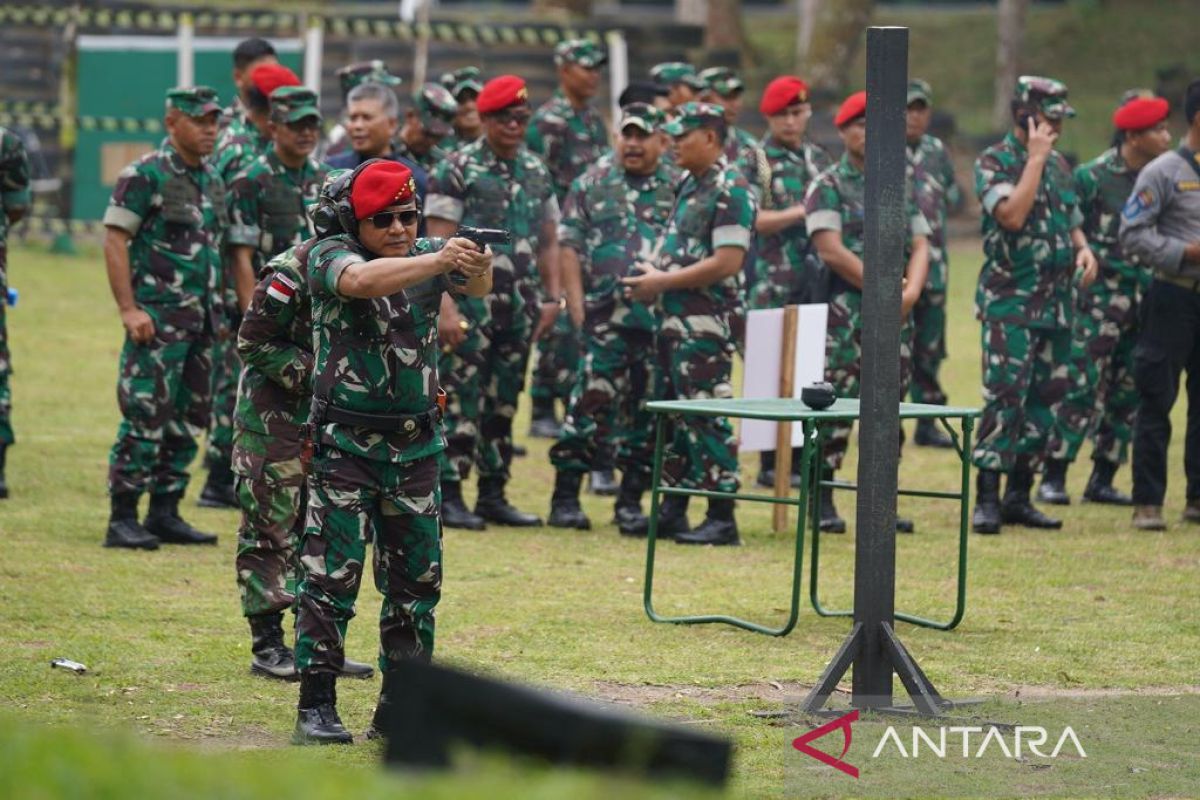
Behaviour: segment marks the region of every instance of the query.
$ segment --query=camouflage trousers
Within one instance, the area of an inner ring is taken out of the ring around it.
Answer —
[[[298,670],[338,672],[344,664],[344,644],[348,621],[354,616],[368,540],[373,543],[373,572],[375,584],[381,595],[379,669],[384,670],[405,659],[430,658],[434,649],[435,608],[440,598],[442,570],[442,543],[439,511],[441,500],[437,459],[431,456],[403,464],[359,458],[326,446],[315,455],[308,483],[309,499],[300,547],[301,580],[297,592],[295,659]]]
[[[669,426],[664,433],[665,449],[663,474],[667,483],[677,487],[733,492],[739,488],[736,436],[728,417],[687,416],[678,418],[662,417],[659,424]],[[659,389],[655,394],[662,400],[732,398],[731,372],[735,346],[727,320],[719,320],[726,333],[722,336],[658,337]]]
[[[520,394],[524,388],[531,347],[532,313],[537,304],[531,284],[493,293],[481,298],[457,297],[458,310],[470,326],[463,344],[439,358],[439,380],[448,397],[444,423],[447,446],[440,457],[443,481],[464,481],[475,464],[481,477],[508,477],[512,456],[512,426]]]
[[[154,494],[184,492],[188,483],[188,470],[198,450],[197,439],[207,427],[210,411],[212,339],[207,333],[167,332],[160,328],[151,342],[136,345],[127,335],[120,357],[117,397],[122,419],[109,459],[108,485],[110,493],[141,493],[147,490]]]
[[[11,423],[11,391],[10,387],[11,365],[11,357],[7,337],[6,315],[7,311],[6,285],[2,277],[5,273],[6,261],[6,245],[0,240],[0,446],[15,443],[15,436]]]
[[[623,472],[641,474],[649,478],[653,459],[653,415],[645,410],[645,400],[655,384],[654,367],[657,358],[653,331],[614,327],[604,322],[586,335],[584,355],[559,439],[550,449],[550,460],[557,470],[582,473],[592,469],[601,443],[612,442],[617,445],[616,464]]]
[[[233,448],[233,418],[237,397],[238,382],[242,365],[236,349],[237,324],[235,320],[230,338],[217,340],[213,347],[213,372],[212,409],[205,458],[205,466],[210,469],[215,465],[230,462]]]
[[[1093,459],[1118,464],[1126,462],[1139,400],[1134,378],[1134,352],[1138,332],[1137,317],[1141,290],[1138,280],[1121,277],[1113,271],[1078,295],[1073,325],[1068,376],[1069,386],[1047,446],[1048,457],[1073,462],[1090,431],[1093,442]]]
[[[235,433],[232,465],[236,478],[235,487],[242,515],[239,527],[235,564],[243,614],[249,616],[278,612],[291,608],[294,604],[297,578],[297,545],[304,521],[305,481],[301,467],[299,442],[287,442],[279,437],[238,429]]]
[[[977,468],[1008,472],[1018,463],[1035,470],[1045,456],[1047,443],[1071,383],[1067,377],[1072,335],[1069,330],[1034,329],[1002,322],[984,321],[982,325],[983,407],[971,460]]]
[[[831,295],[828,304],[825,377],[840,398],[858,398],[860,394],[860,383],[862,364],[862,336],[861,293],[856,291],[840,291]],[[849,446],[853,425],[847,422],[826,426],[823,436],[823,464],[829,471],[836,471],[841,466]],[[910,318],[902,324],[900,347],[900,398],[906,394],[912,370],[912,323]],[[901,427],[899,446],[903,445],[904,433]]]
[[[944,289],[934,289],[926,286],[912,311],[913,336],[912,341],[912,378],[910,392],[912,402],[940,405],[945,405],[948,399],[938,379],[941,364],[947,356],[945,337],[946,329],[946,293]]]
[[[530,398],[535,401],[552,402],[560,399],[565,406],[570,400],[570,396],[577,379],[582,352],[581,334],[573,325],[567,312],[562,310],[552,329],[537,343],[535,364],[531,379]]]

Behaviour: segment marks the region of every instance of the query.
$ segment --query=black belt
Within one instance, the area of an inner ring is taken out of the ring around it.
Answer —
[[[435,406],[423,413],[394,415],[384,414],[376,414],[354,411],[330,405],[324,408],[323,421],[359,427],[381,432],[398,432],[414,437],[422,433],[433,434],[440,417],[439,409]]]

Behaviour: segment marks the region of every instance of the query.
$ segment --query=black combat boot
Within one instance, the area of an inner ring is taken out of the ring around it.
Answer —
[[[342,677],[361,680],[371,679],[376,671],[372,665],[362,662],[358,662],[343,656],[343,665],[338,675]]]
[[[819,527],[820,531],[826,533],[843,534],[846,530],[846,524],[844,519],[840,517],[834,503],[832,487],[821,486],[818,494],[820,505],[820,516]],[[833,481],[834,474],[832,470],[823,467],[821,481]]]
[[[948,449],[954,446],[950,437],[941,429],[936,420],[927,418],[918,420],[914,437],[914,441],[917,446]]]
[[[698,527],[688,532],[679,533],[674,537],[677,544],[687,544],[729,546],[740,546],[740,540],[734,514],[734,500],[722,498],[710,498],[705,519]]]
[[[1041,502],[1057,505],[1070,505],[1070,498],[1065,486],[1069,461],[1058,459],[1047,459],[1044,466],[1043,477],[1036,494],[1037,499]]]
[[[621,535],[636,537],[644,537],[648,534],[649,518],[642,512],[641,499],[646,487],[645,477],[631,469],[627,469],[622,472],[622,477],[614,508],[614,521]]]
[[[1093,470],[1083,494],[1084,502],[1107,504],[1122,506],[1132,506],[1133,502],[1130,496],[1117,490],[1113,485],[1113,481],[1118,465],[1106,460],[1097,458],[1093,462]]]
[[[234,475],[228,462],[219,459],[210,466],[205,484],[198,500],[198,506],[212,508],[227,508],[240,509],[234,485]]]
[[[6,453],[8,447],[8,443],[0,443],[0,499],[5,499],[9,497],[9,492],[5,477]]]
[[[1061,520],[1050,518],[1031,504],[1030,497],[1033,481],[1033,472],[1028,466],[1018,465],[1009,473],[1006,490],[1001,502],[1000,513],[1002,523],[1040,529],[1057,529],[1062,527]]]
[[[690,531],[690,526],[687,514],[690,497],[677,495],[664,495],[660,501],[658,509],[658,520],[656,534],[657,539],[672,539],[681,534]]]
[[[612,496],[617,494],[619,490],[619,486],[615,475],[615,471],[610,467],[599,469],[594,469],[589,472],[589,490],[591,494],[602,496]]]
[[[163,543],[188,545],[195,544],[215,545],[218,541],[218,536],[199,531],[186,522],[179,516],[178,507],[183,492],[171,492],[160,494],[152,494],[150,498],[150,507],[144,523],[146,529]]]
[[[534,398],[532,404],[529,436],[533,438],[542,438],[557,439],[561,429],[560,424],[556,418],[555,407],[553,398]]]
[[[252,673],[275,679],[289,681],[298,680],[299,675],[295,667],[293,651],[285,645],[282,624],[282,612],[247,616],[252,636],[252,661],[250,669]]]
[[[1001,530],[1000,497],[1000,472],[995,470],[980,469],[977,474],[976,485],[976,502],[972,519],[972,528],[974,532],[982,534],[999,534]]]
[[[474,513],[487,521],[501,525],[517,527],[540,527],[543,523],[540,517],[522,512],[510,504],[505,497],[506,478],[501,477],[479,477],[479,494]]]
[[[556,471],[555,483],[552,496],[548,523],[551,527],[589,530],[591,526],[590,521],[580,506],[579,495],[583,473],[561,470]]]
[[[138,493],[124,492],[111,495],[111,512],[103,547],[155,550],[159,548],[159,540],[139,523],[137,517]]]
[[[336,676],[332,673],[305,671],[300,673],[300,686],[297,721],[291,742],[297,745],[320,744],[351,744],[354,738],[343,726],[336,709]]]
[[[756,481],[757,485],[764,488],[774,488],[775,476],[776,455],[774,451],[765,450],[760,452],[760,469]]]
[[[444,527],[453,529],[476,530],[484,530],[486,526],[484,519],[471,512],[464,502],[462,494],[462,485],[460,481],[442,481],[442,494],[441,520]]]
[[[394,705],[392,699],[395,689],[393,683],[391,671],[383,671],[381,687],[378,701],[370,724],[364,733],[366,740],[374,740],[386,738],[388,722]]]

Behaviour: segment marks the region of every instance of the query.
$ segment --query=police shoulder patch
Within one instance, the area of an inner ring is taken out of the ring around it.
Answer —
[[[1133,219],[1153,205],[1155,201],[1154,193],[1150,189],[1146,188],[1130,196],[1123,208],[1122,213],[1126,219]]]

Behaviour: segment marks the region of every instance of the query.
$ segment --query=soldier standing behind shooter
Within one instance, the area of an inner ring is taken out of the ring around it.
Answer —
[[[1073,319],[1068,392],[1062,404],[1047,446],[1048,456],[1036,499],[1053,504],[1069,504],[1065,483],[1069,464],[1074,461],[1089,431],[1093,439],[1093,471],[1083,495],[1085,501],[1129,506],[1133,500],[1113,487],[1113,476],[1127,457],[1138,401],[1134,375],[1134,357],[1141,300],[1153,276],[1138,260],[1127,256],[1119,243],[1120,214],[1141,169],[1170,146],[1170,134],[1165,123],[1170,109],[1166,100],[1131,92],[1112,115],[1117,132],[1114,146],[1095,159],[1077,167],[1074,173],[1084,220],[1083,230],[1099,261],[1100,275],[1090,288],[1077,290]]]
[[[579,505],[580,480],[595,462],[597,448],[615,443],[622,476],[615,508],[615,521],[622,535],[645,535],[649,524],[639,505],[651,477],[653,419],[643,407],[655,385],[655,313],[647,304],[626,299],[620,279],[630,274],[634,263],[651,260],[674,207],[676,173],[659,159],[667,143],[660,129],[665,116],[648,104],[636,103],[623,107],[613,162],[592,168],[574,182],[565,204],[559,234],[563,284],[572,321],[584,334],[584,354],[559,439],[549,452],[556,476],[548,523],[556,527],[588,529],[591,524]]]
[[[948,260],[946,246],[946,222],[948,211],[959,203],[961,196],[950,156],[941,140],[927,133],[932,113],[932,89],[926,81],[915,79],[909,82],[907,94],[906,132],[908,164],[918,207],[929,226],[929,268],[927,282],[913,309],[913,322],[911,399],[916,403],[946,405],[947,397],[939,382],[938,375],[941,363],[946,357],[946,303],[948,287]],[[949,437],[939,429],[935,420],[923,418],[917,422],[914,440],[916,445],[943,448],[954,447]]]
[[[6,450],[14,443],[15,438],[11,423],[11,390],[9,384],[11,365],[7,334],[6,315],[8,285],[7,280],[7,236],[10,225],[20,220],[28,210],[31,200],[29,159],[22,141],[12,132],[0,126],[0,500],[9,497],[5,475]]]
[[[1001,142],[985,150],[975,162],[975,185],[983,210],[982,227],[985,257],[976,294],[976,313],[982,324],[983,382],[984,406],[971,459],[977,468],[977,500],[971,525],[977,533],[997,534],[1004,523],[1036,528],[1060,528],[1062,523],[1041,513],[1030,501],[1034,473],[1046,454],[1047,441],[1069,385],[1059,366],[1070,362],[1072,282],[1086,289],[1096,277],[1097,263],[1084,235],[1075,184],[1066,161],[1053,147],[1065,119],[1076,114],[1067,101],[1067,88],[1061,82],[1044,77],[1020,76],[1012,103],[1014,127]],[[1002,501],[999,490],[1001,473],[1008,474],[1008,484]]]
[[[207,427],[210,409],[213,336],[227,324],[221,299],[223,277],[219,248],[227,220],[223,181],[206,159],[216,143],[219,108],[215,92],[207,87],[176,88],[167,92],[166,143],[122,170],[103,220],[106,227],[104,250],[109,282],[126,334],[120,360],[117,393],[122,419],[110,456],[108,486],[111,498],[111,515],[104,544],[108,547],[156,549],[160,543],[215,544],[218,537],[197,531],[178,516],[178,505],[188,484],[188,469],[197,451],[195,437]],[[138,500],[148,490],[151,504],[144,525],[138,523]]]
[[[588,40],[567,40],[555,47],[555,61],[559,84],[554,96],[535,111],[526,135],[526,143],[530,151],[542,157],[549,171],[556,198],[561,208],[573,181],[609,149],[609,137],[601,114],[588,104],[598,91],[602,68],[608,57],[600,46]],[[561,401],[566,408],[574,384],[580,356],[580,336],[563,308],[551,332],[539,342],[530,391],[532,405],[530,435],[555,438],[559,431],[554,402]],[[610,465],[605,464],[602,492],[610,493],[616,489]],[[611,459],[609,442],[600,447],[600,455]]]

